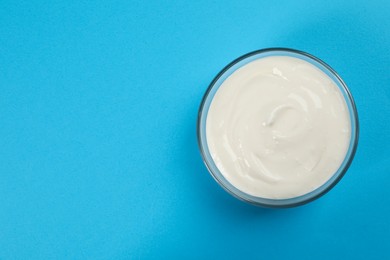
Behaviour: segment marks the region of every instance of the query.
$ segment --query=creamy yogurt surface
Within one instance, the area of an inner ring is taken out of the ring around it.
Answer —
[[[212,100],[206,119],[206,139],[211,156],[222,175],[234,186],[243,192],[258,197],[273,199],[284,199],[296,197],[309,193],[328,181],[337,172],[345,157],[351,140],[351,124],[348,107],[342,93],[334,81],[317,67],[306,61],[288,56],[271,56],[254,60],[233,72],[221,85]]]

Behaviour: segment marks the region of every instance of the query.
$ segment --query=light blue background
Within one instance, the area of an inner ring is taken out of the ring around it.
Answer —
[[[390,1],[139,1],[27,1],[1,0],[0,5],[0,259],[122,259],[182,257],[197,259],[219,258],[298,259],[383,259],[390,257],[390,108]],[[261,209],[240,202],[223,191],[209,175],[199,155],[195,131],[198,106],[210,81],[226,64],[245,53],[258,49],[277,46],[295,48],[314,54],[328,63],[343,77],[355,97],[361,122],[361,135],[357,155],[348,173],[332,191],[317,201],[301,207],[284,210]]]

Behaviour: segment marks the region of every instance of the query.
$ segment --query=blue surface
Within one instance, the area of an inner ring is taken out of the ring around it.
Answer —
[[[384,259],[389,256],[390,236],[390,122],[390,36],[389,1],[186,1],[169,2],[163,1],[16,1],[2,0],[0,12],[0,259],[143,259],[180,256],[196,259],[207,258],[308,259]],[[328,63],[343,77],[354,95],[360,116],[361,134],[357,155],[348,173],[332,191],[317,201],[301,207],[284,210],[268,210],[247,205],[233,198],[221,189],[209,175],[198,153],[195,129],[198,105],[209,83],[222,67],[240,55],[257,49],[276,46],[295,48],[314,54]]]

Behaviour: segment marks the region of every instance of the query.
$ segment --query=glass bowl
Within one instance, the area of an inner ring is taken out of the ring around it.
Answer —
[[[296,50],[284,48],[270,48],[259,50],[243,55],[230,63],[218,73],[209,86],[203,98],[199,109],[197,125],[197,131],[198,143],[202,158],[208,170],[212,176],[228,193],[241,200],[254,205],[266,207],[281,208],[303,205],[320,197],[326,193],[336,185],[344,175],[351,164],[357,148],[359,132],[359,127],[357,111],[353,98],[347,86],[336,72],[328,65],[319,59],[307,53]],[[253,196],[240,190],[230,183],[222,174],[217,167],[211,156],[207,143],[206,136],[206,121],[209,108],[214,96],[223,82],[236,70],[252,61],[269,56],[286,56],[298,58],[310,63],[318,68],[333,80],[339,88],[345,99],[349,112],[351,123],[351,134],[349,147],[343,162],[339,168],[328,181],[316,189],[308,193],[301,196],[285,199],[271,199]]]

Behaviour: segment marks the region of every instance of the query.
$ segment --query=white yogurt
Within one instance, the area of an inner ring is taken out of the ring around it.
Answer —
[[[207,115],[206,126],[206,139],[211,156],[222,175],[234,186],[245,193],[258,197],[274,199],[286,199],[306,194],[319,187],[331,178],[341,165],[346,155],[351,140],[351,123],[348,109],[342,93],[332,79],[315,66],[301,59],[285,56],[271,56],[252,61],[237,70],[224,81],[213,98]]]

